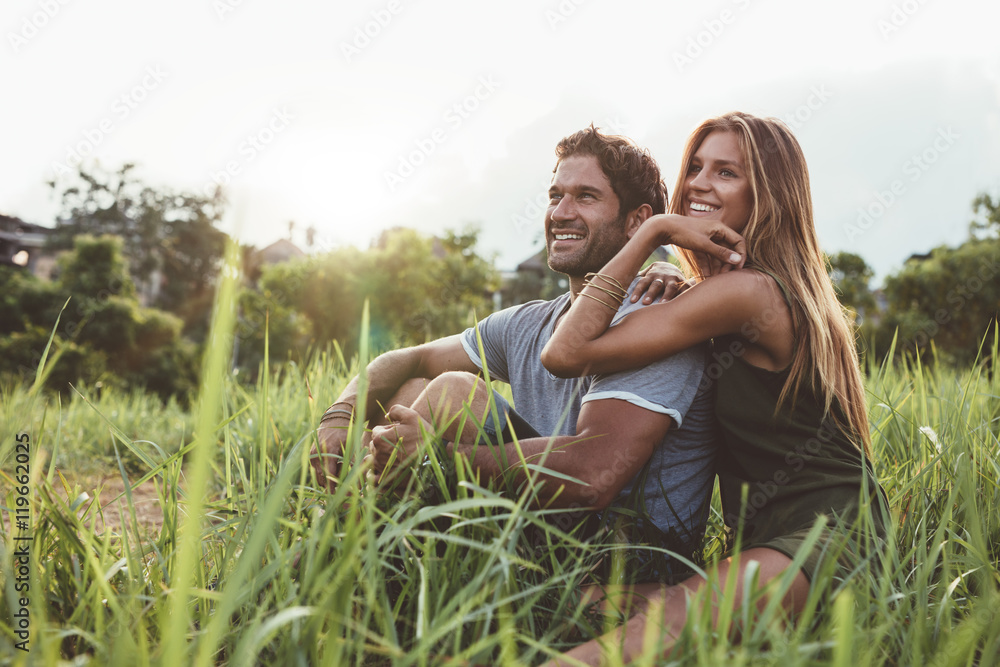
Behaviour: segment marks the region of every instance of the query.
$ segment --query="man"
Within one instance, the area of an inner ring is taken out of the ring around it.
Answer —
[[[634,529],[654,544],[689,555],[702,540],[713,481],[714,432],[711,399],[704,388],[705,350],[696,347],[637,371],[578,379],[556,379],[541,366],[539,355],[559,319],[582,289],[587,273],[600,271],[648,217],[665,212],[666,190],[653,157],[624,138],[604,135],[591,126],[560,141],[545,222],[549,266],[569,277],[570,292],[550,302],[536,301],[495,313],[463,334],[379,356],[367,368],[369,419],[381,413],[379,405],[391,406],[371,432],[369,458],[378,477],[392,458],[407,459],[421,440],[421,430],[435,432],[432,423],[448,424],[443,434],[485,477],[498,478],[521,456],[558,474],[541,476],[537,501],[545,506],[604,510],[611,506],[631,506],[639,513]],[[340,454],[359,389],[355,378],[326,413],[318,435],[324,453]],[[510,383],[517,412],[498,399],[499,424],[493,424],[487,392],[478,378],[485,371],[492,378]],[[467,410],[505,445],[496,448],[474,445],[476,425],[468,418],[460,432],[456,416]],[[327,456],[325,467],[318,456],[313,461],[319,471],[336,479],[336,457]],[[641,305],[625,299],[617,320]],[[653,578],[669,576],[658,565]],[[516,466],[513,473],[525,477],[526,471]],[[392,453],[401,444],[404,455]],[[479,355],[480,338],[485,358]]]

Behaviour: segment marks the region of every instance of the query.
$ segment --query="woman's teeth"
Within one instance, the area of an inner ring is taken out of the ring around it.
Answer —
[[[691,210],[703,212],[712,212],[720,209],[716,207],[705,204],[691,202],[689,205]]]

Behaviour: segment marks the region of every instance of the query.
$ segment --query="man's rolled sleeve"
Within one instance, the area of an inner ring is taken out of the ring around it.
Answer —
[[[619,399],[654,412],[667,415],[673,419],[677,428],[683,423],[683,418],[693,403],[704,373],[706,361],[706,345],[700,345],[688,349],[640,369],[605,375],[596,377],[588,392],[582,399],[583,403],[594,400]]]

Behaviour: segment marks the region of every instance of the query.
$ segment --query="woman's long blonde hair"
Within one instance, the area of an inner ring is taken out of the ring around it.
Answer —
[[[683,214],[685,182],[695,153],[707,135],[714,131],[731,131],[737,136],[753,197],[753,205],[749,220],[742,232],[747,246],[747,265],[777,276],[788,290],[796,345],[787,380],[779,397],[779,407],[791,393],[792,402],[804,381],[824,400],[825,413],[860,438],[859,448],[870,455],[870,434],[865,397],[851,322],[835,294],[817,238],[814,225],[808,171],[801,147],[788,128],[781,121],[735,112],[704,121],[692,134],[687,143],[669,212]],[[698,273],[698,267],[690,251],[680,250],[681,261],[689,272]]]

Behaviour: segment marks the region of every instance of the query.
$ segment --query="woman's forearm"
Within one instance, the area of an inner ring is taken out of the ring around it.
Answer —
[[[672,302],[670,322],[661,320],[663,306],[634,315],[609,331],[610,325],[621,301],[614,292],[623,292],[617,285],[628,286],[639,267],[656,247],[667,243],[708,254],[737,268],[742,267],[745,257],[745,239],[721,221],[686,217],[673,214],[663,214],[647,219],[623,248],[600,272],[603,278],[596,278],[575,297],[571,306],[543,350],[541,359],[544,366],[557,377],[572,377],[636,368],[727,331],[730,324],[718,311],[720,302],[729,308],[725,290],[706,297],[704,290],[695,303],[704,303],[704,312],[692,313],[690,296],[684,308],[687,318],[681,327],[674,315],[678,306]],[[668,336],[663,329],[673,322],[674,327]]]
[[[543,350],[541,359],[544,366],[555,375],[565,377],[585,375],[588,369],[586,346],[598,338],[608,329],[622,300],[613,301],[612,296],[597,287],[614,290],[613,285],[617,283],[627,288],[641,266],[655,248],[661,245],[661,216],[657,216],[646,221],[613,259],[599,271],[602,278],[594,278],[573,300],[573,304],[561,321]]]

